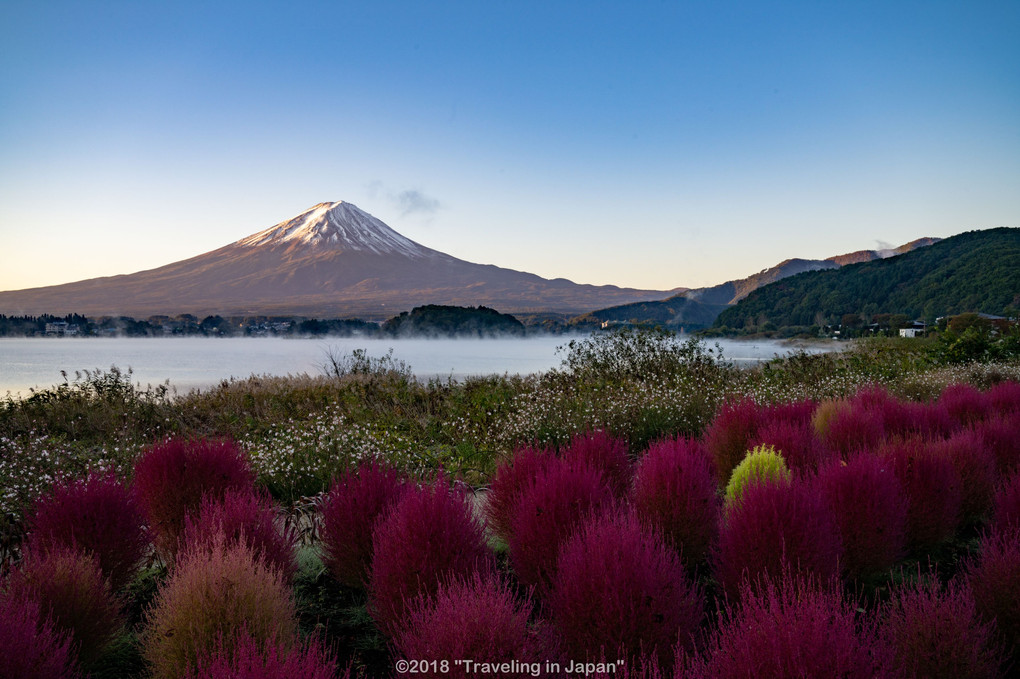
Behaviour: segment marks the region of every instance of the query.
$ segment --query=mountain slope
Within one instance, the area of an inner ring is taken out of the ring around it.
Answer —
[[[777,327],[810,326],[819,322],[838,323],[843,314],[862,314],[895,313],[925,318],[975,311],[1000,315],[1020,306],[1020,228],[998,228],[967,232],[896,257],[845,266],[837,270],[809,272],[759,288],[736,305],[726,310],[716,319],[715,326],[734,328],[759,327],[767,323]]]
[[[48,287],[0,293],[0,313],[21,315],[38,313],[137,316],[189,313],[203,315],[285,314],[315,316],[352,316],[381,321],[409,308],[426,304],[489,306],[508,313],[549,312],[576,314],[603,306],[668,296],[670,292],[575,284],[565,279],[548,280],[533,274],[461,260],[411,241],[355,206],[342,202],[318,204],[300,215],[211,252],[151,270]]]
[[[745,278],[726,282],[715,286],[689,290],[661,301],[647,301],[616,306],[591,312],[574,319],[575,324],[611,321],[657,324],[672,328],[699,329],[711,326],[719,314],[763,286],[806,272],[837,269],[846,264],[879,260],[898,255],[937,242],[935,238],[921,238],[891,250],[862,250],[821,260],[790,259]]]

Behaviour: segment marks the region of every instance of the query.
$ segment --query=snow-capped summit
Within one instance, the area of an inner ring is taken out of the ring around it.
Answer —
[[[341,201],[318,204],[295,217],[239,241],[239,245],[252,247],[274,244],[293,243],[380,254],[397,254],[409,257],[424,257],[437,253],[401,235],[376,218],[350,203]]]

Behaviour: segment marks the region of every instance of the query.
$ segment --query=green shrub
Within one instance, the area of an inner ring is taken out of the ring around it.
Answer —
[[[727,484],[724,495],[724,506],[727,511],[738,502],[749,485],[770,481],[789,485],[792,477],[783,457],[773,446],[761,445],[751,450],[737,466],[733,471]]]

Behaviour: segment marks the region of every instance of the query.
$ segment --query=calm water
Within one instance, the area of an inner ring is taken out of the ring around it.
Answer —
[[[545,336],[523,339],[409,339],[393,340],[354,338],[298,339],[256,338],[0,338],[0,393],[27,394],[30,388],[48,387],[62,382],[61,369],[73,380],[75,370],[89,369],[132,368],[134,381],[141,384],[160,384],[167,380],[179,393],[215,385],[223,379],[255,375],[320,374],[329,352],[346,353],[362,348],[372,357],[384,356],[392,347],[394,358],[406,362],[418,377],[461,377],[489,374],[528,374],[559,367],[565,354],[557,354],[557,348],[566,345],[571,337]],[[734,362],[761,361],[791,350],[789,345],[771,341],[744,342],[728,340],[720,342],[726,359]]]

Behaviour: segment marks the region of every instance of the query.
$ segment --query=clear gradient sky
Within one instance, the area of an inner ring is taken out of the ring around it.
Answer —
[[[661,289],[702,286],[742,277],[793,256],[814,258],[997,226],[1020,226],[1020,1],[605,2],[600,0],[372,2],[193,2],[0,0],[0,291],[148,269],[215,249],[326,201],[349,200],[423,245],[463,258],[581,282]]]

